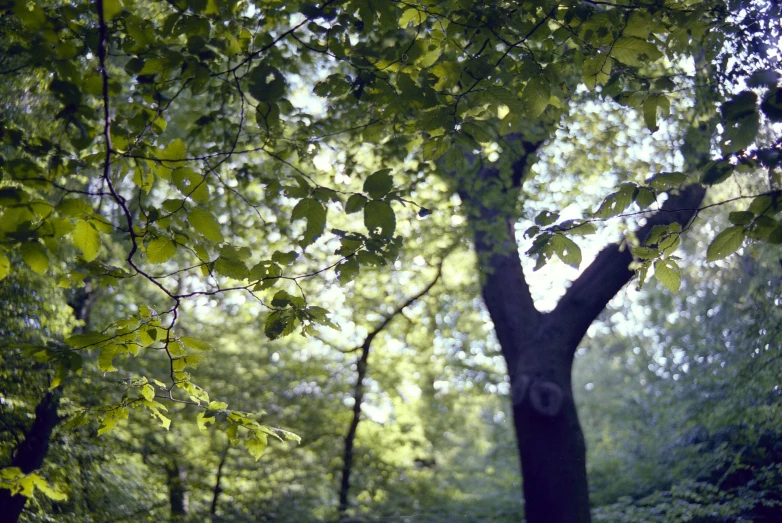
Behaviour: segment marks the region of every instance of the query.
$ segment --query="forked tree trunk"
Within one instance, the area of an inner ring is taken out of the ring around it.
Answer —
[[[514,231],[515,216],[514,209],[530,156],[541,144],[522,143],[526,153],[514,163],[512,173],[505,178],[492,166],[474,165],[474,175],[462,176],[459,182],[459,193],[466,207],[480,266],[483,298],[495,327],[495,332],[510,375],[514,420],[522,469],[526,519],[527,523],[587,523],[591,521],[586,465],[586,448],[573,397],[571,370],[576,349],[588,328],[612,298],[634,275],[629,268],[632,258],[628,248],[612,245],[606,247],[571,286],[553,311],[543,314],[535,308],[521,264]],[[673,223],[686,224],[692,219],[705,194],[704,187],[693,185],[669,197],[661,211],[650,217],[637,234],[642,243],[653,226]]]

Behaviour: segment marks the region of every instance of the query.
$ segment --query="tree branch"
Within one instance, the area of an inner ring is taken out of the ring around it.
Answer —
[[[342,475],[339,493],[339,503],[338,510],[341,515],[348,509],[348,497],[350,486],[350,476],[352,468],[354,442],[361,415],[361,411],[364,394],[364,382],[368,367],[368,359],[372,341],[383,330],[399,315],[408,307],[431,291],[441,277],[443,264],[450,248],[439,262],[436,274],[432,281],[420,291],[395,308],[393,312],[385,317],[366,337],[361,345],[355,349],[361,351],[357,364],[357,378],[353,393],[354,400],[353,415],[349,429],[345,439]]]
[[[626,245],[614,244],[602,250],[586,270],[573,283],[552,312],[547,314],[543,328],[557,328],[565,339],[562,346],[567,347],[569,351],[574,351],[590,325],[613,297],[635,274],[629,267],[634,258]],[[648,219],[647,223],[636,232],[637,236],[643,244],[652,228],[657,225],[666,225],[678,223],[685,227],[698,214],[698,208],[706,193],[706,188],[698,184],[694,184],[669,197],[660,211]]]

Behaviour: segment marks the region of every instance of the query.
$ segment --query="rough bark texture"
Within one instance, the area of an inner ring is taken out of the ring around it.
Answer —
[[[477,174],[460,182],[459,193],[467,209],[480,266],[483,298],[494,324],[496,335],[510,374],[515,428],[521,460],[526,519],[528,523],[585,523],[591,521],[586,465],[586,448],[572,393],[571,370],[575,352],[587,329],[611,299],[634,275],[629,266],[633,257],[626,246],[612,245],[606,247],[574,283],[552,313],[542,314],[535,308],[521,264],[513,227],[515,216],[513,211],[529,159],[539,144],[524,144],[525,155],[514,164],[510,180],[504,180],[496,169],[477,166]],[[690,186],[667,200],[662,210],[650,218],[637,233],[642,242],[654,225],[676,222],[685,225],[694,217],[706,191],[701,186]]]

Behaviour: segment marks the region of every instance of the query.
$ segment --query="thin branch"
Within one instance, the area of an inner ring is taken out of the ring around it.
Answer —
[[[441,277],[444,261],[455,245],[446,250],[437,267],[437,272],[434,278],[420,291],[396,307],[393,312],[386,316],[366,337],[361,345],[355,349],[361,351],[357,364],[357,378],[353,393],[354,402],[353,409],[353,415],[349,429],[345,439],[342,475],[339,494],[339,503],[338,510],[341,515],[347,510],[350,485],[350,479],[353,457],[353,450],[357,429],[360,421],[362,404],[364,395],[364,382],[368,368],[368,361],[371,345],[376,336],[381,332],[399,315],[408,307],[431,291]]]

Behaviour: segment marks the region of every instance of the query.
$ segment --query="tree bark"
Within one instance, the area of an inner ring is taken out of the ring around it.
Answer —
[[[542,314],[535,308],[521,264],[514,232],[514,209],[529,160],[539,144],[524,144],[526,154],[516,161],[509,179],[503,179],[497,169],[474,164],[475,176],[461,176],[458,191],[465,205],[479,261],[483,298],[493,322],[496,335],[510,375],[514,420],[521,463],[527,523],[587,523],[591,521],[586,466],[586,448],[573,397],[571,372],[575,352],[588,327],[597,317],[609,301],[635,275],[629,268],[633,256],[627,246],[613,245],[607,246],[573,284],[551,313]],[[705,194],[704,187],[695,184],[668,198],[660,212],[650,217],[637,234],[642,243],[653,226],[676,222],[685,225],[694,217]]]
[[[17,448],[14,456],[9,466],[18,468],[27,475],[41,468],[45,457],[48,451],[52,432],[61,419],[57,413],[61,395],[61,388],[57,388],[46,393],[36,408],[34,421],[25,434],[24,440]],[[0,523],[15,523],[19,518],[27,501],[27,497],[20,495],[11,495],[11,491],[6,489],[0,489]]]

